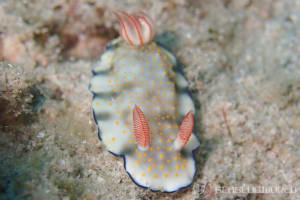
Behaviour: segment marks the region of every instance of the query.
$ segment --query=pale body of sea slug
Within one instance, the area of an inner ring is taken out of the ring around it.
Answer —
[[[151,40],[154,34],[153,22],[149,16],[142,12],[138,12],[131,15],[123,11],[116,11],[115,13],[121,25],[120,34],[123,39],[118,39],[111,42],[102,56],[100,62],[93,70],[93,77],[90,84],[90,89],[93,94],[92,108],[95,120],[98,126],[98,135],[108,151],[115,155],[123,157],[126,171],[134,182],[141,187],[149,188],[153,191],[174,192],[191,185],[196,171],[196,164],[194,158],[194,152],[199,146],[199,141],[193,133],[194,121],[193,113],[195,112],[194,104],[188,91],[188,82],[180,71],[176,58],[168,51]]]

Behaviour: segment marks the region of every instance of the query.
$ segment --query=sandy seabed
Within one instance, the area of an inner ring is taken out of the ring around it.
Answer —
[[[129,0],[125,1],[109,0],[40,0],[0,0],[0,199],[61,199],[65,200],[82,199],[90,200],[97,199],[206,199],[244,199],[255,200],[300,199],[300,0],[167,0],[145,1]],[[97,137],[97,128],[93,120],[90,106],[92,95],[88,90],[88,85],[92,75],[91,70],[97,63],[108,42],[118,36],[118,22],[109,10],[113,7],[131,12],[142,9],[148,12],[157,24],[157,40],[161,42],[175,54],[182,66],[182,70],[190,83],[189,87],[196,104],[197,113],[195,131],[202,145],[196,155],[198,172],[190,188],[170,194],[155,192],[138,187],[130,180],[123,167],[123,160],[108,153]]]

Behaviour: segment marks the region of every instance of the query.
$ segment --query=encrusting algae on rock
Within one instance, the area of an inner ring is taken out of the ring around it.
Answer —
[[[93,94],[92,108],[95,120],[98,126],[99,137],[109,152],[115,155],[123,157],[126,171],[133,181],[138,185],[155,191],[174,192],[187,187],[192,183],[196,170],[196,166],[194,158],[194,152],[199,146],[199,141],[193,133],[195,107],[188,90],[188,83],[181,71],[175,57],[168,51],[151,40],[155,33],[152,20],[143,12],[138,12],[131,15],[123,11],[116,11],[115,13],[121,25],[120,34],[124,41],[118,39],[111,42],[108,46],[106,51],[101,57],[101,61],[93,70],[93,77],[90,84],[90,89]]]

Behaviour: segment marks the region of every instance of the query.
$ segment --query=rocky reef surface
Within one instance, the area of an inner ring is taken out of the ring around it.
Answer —
[[[204,0],[167,0],[145,1],[129,0],[125,1],[109,0],[105,1],[89,0],[0,0],[0,7],[0,199],[61,199],[65,200],[82,199],[90,200],[97,199],[246,199],[272,200],[277,199],[300,199],[300,0],[222,0],[218,1]],[[157,24],[157,35],[155,39],[161,42],[174,53],[182,64],[183,71],[190,83],[190,89],[197,106],[196,131],[202,145],[196,155],[198,171],[192,186],[184,190],[170,194],[149,191],[137,186],[130,180],[123,167],[123,160],[108,153],[97,137],[97,128],[93,120],[90,105],[92,96],[88,89],[92,69],[103,52],[108,41],[118,36],[118,22],[111,12],[111,8],[123,9],[129,12],[142,9],[148,12]]]

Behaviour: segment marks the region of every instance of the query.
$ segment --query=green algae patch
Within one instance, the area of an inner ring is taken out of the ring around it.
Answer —
[[[45,165],[47,161],[47,157],[45,151],[41,150],[42,151],[33,152],[23,155],[17,157],[13,157],[8,153],[4,151],[0,152],[1,156],[0,177],[0,199],[32,199],[31,193],[35,191],[37,184],[41,182],[44,173]]]

